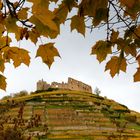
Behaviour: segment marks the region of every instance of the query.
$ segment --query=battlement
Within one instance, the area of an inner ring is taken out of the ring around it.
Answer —
[[[46,90],[50,88],[54,88],[65,89],[71,90],[82,91],[92,93],[92,89],[91,86],[86,84],[82,82],[69,77],[68,80],[68,82],[67,83],[61,82],[63,83],[53,82],[50,84],[49,84],[46,82],[42,80],[39,80],[37,83],[37,90]]]

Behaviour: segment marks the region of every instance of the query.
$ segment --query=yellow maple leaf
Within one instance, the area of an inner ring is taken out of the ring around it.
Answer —
[[[26,28],[22,28],[20,31],[20,37],[21,41],[25,36],[26,40],[28,40],[29,34],[28,29]]]
[[[40,6],[40,4],[43,8],[44,7],[48,8],[49,4],[49,0],[26,0],[33,3],[34,7]]]
[[[111,35],[110,40],[112,43],[116,42],[119,34],[119,31],[115,32],[117,31],[112,30],[112,31]]]
[[[139,54],[136,58],[137,61],[140,67],[140,56]]]
[[[32,42],[36,44],[38,40],[38,37],[40,37],[39,33],[36,31],[37,30],[33,28],[32,30],[28,32],[29,34],[29,38]]]
[[[136,0],[119,0],[121,4],[130,8],[132,8],[135,3]]]
[[[68,9],[64,3],[63,1],[61,5],[59,5],[59,7],[55,9],[53,13],[54,13],[55,17],[54,16],[54,21],[57,21],[58,25],[58,26],[62,23],[64,23],[67,17],[68,13]]]
[[[46,30],[45,27],[45,25],[38,19],[34,16],[31,16],[29,19],[29,21],[33,23],[34,24],[37,31],[41,36],[43,34],[44,36],[44,30]],[[44,37],[49,37],[47,35]]]
[[[0,73],[0,89],[5,90],[6,90],[6,78],[2,75]]]
[[[20,33],[19,33],[22,28],[22,27],[17,26],[16,21],[17,23],[17,19],[13,17],[11,17],[10,15],[6,18],[5,23],[6,29],[8,32],[9,33],[15,33],[15,35],[18,42],[20,39]]]
[[[105,69],[105,71],[110,70],[110,73],[113,78],[116,74],[119,74],[119,71],[122,70],[124,72],[126,72],[126,65],[127,67],[126,59],[125,58],[121,58],[117,56],[113,56],[110,61],[107,62]]]
[[[16,32],[18,27],[16,23],[17,21],[17,19],[13,17],[12,17],[9,15],[5,20],[5,25],[8,32],[14,32],[12,33]]]
[[[97,17],[97,13],[98,9],[106,9],[108,4],[108,0],[95,0],[97,1],[91,0],[82,0],[79,6],[79,11],[78,12],[80,16],[87,16],[87,15],[95,18],[96,15]]]
[[[4,59],[3,60],[1,53],[0,55],[0,71],[3,72],[4,72],[5,67],[4,62],[5,62]]]
[[[0,1],[0,9],[1,9],[3,5],[2,1]]]
[[[11,43],[11,38],[6,36],[2,36],[1,38],[0,36],[0,48],[2,48],[8,45],[9,45],[10,41]]]
[[[28,66],[29,66],[30,62],[30,57],[28,53],[29,53],[27,50],[15,47],[8,47],[4,53],[6,54],[4,55],[8,57],[8,59],[12,59],[13,60],[13,64],[16,68],[17,67],[21,65],[21,63],[23,63]]]
[[[56,56],[60,57],[60,56],[57,50],[54,46],[54,43],[47,43],[49,44],[41,45],[40,45],[37,51],[36,57],[41,57],[44,63],[48,65],[49,69],[54,61],[54,57]]]
[[[119,38],[115,41],[117,45],[117,49],[119,50],[123,50],[124,51],[126,55],[130,55],[130,54],[135,57],[137,52],[137,50],[136,52],[137,47],[135,43],[131,43],[130,45],[131,39],[127,39]]]
[[[71,20],[71,31],[75,29],[80,33],[85,36],[85,24],[84,17],[83,17],[76,15],[72,17]]]
[[[47,26],[44,25],[39,19],[34,16],[33,15],[30,19],[30,21],[36,25],[35,28],[37,32],[36,31],[38,37],[38,33],[40,36],[42,35],[46,37],[54,38],[58,35],[60,31],[59,30],[55,31],[51,29]]]
[[[54,17],[50,11],[46,12],[33,14],[42,22],[42,23],[50,28],[50,29],[55,30],[57,31],[58,29],[56,24],[53,20]],[[44,14],[43,15],[43,13],[44,13]]]
[[[135,34],[136,32],[137,36],[134,34],[133,33],[134,38],[138,38],[138,35],[140,38],[140,25],[136,27],[138,28],[135,29]]]
[[[137,71],[134,75],[134,82],[136,82],[140,81],[140,68],[137,68]]]
[[[0,36],[2,36],[5,30],[5,28],[3,24],[0,24]]]
[[[95,27],[99,25],[101,22],[102,21],[107,22],[107,15],[106,17],[108,9],[106,8],[99,8],[97,9],[96,9],[94,17],[92,22]]]
[[[54,17],[54,13],[50,11],[47,7],[48,7],[48,0],[40,0],[36,3],[35,1],[32,7],[32,12],[35,17],[39,19],[42,23],[43,24],[49,27],[50,29],[55,30],[57,31],[58,29],[56,23],[53,21]]]
[[[17,14],[19,19],[23,20],[27,19],[28,13],[26,12],[30,9],[28,8],[22,8]]]
[[[126,54],[127,55],[131,54],[134,58],[135,56],[136,58],[137,50],[136,51],[137,47],[135,43],[131,43],[133,44],[127,45],[124,47],[124,51]]]
[[[97,58],[100,63],[106,59],[107,55],[107,54],[111,54],[112,50],[111,52],[111,46],[108,42],[100,40],[97,42],[96,43],[92,48],[92,50],[91,54],[93,55],[97,55]]]
[[[66,5],[69,10],[70,11],[71,11],[73,7],[77,7],[78,6],[75,0],[65,0],[63,1],[65,5]]]

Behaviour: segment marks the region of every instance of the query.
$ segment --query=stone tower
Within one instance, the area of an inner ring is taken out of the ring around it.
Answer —
[[[50,84],[46,84],[48,83],[42,80],[44,79],[40,80],[37,82],[37,90],[48,90],[46,89],[50,88]]]

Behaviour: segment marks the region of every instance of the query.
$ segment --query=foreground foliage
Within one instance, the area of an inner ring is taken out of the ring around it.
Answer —
[[[91,53],[92,55],[96,55],[99,62],[105,61],[108,55],[112,58],[106,63],[105,71],[109,70],[112,77],[113,77],[121,71],[126,72],[127,65],[133,63],[137,63],[138,65],[137,71],[134,75],[134,81],[140,81],[140,40],[140,0],[86,0],[15,0],[14,2],[9,0],[0,0],[0,66],[0,88],[6,90],[6,83],[5,78],[3,74],[5,67],[5,63],[8,63],[12,61],[14,66],[17,67],[23,63],[29,67],[30,61],[30,56],[28,50],[19,46],[12,46],[11,43],[14,37],[18,42],[24,39],[29,40],[35,44],[41,42],[36,53],[36,57],[41,57],[44,63],[50,67],[54,61],[54,57],[56,56],[60,57],[59,53],[52,42],[47,43],[42,41],[43,37],[54,39],[60,34],[60,25],[65,23],[67,20],[71,20],[71,30],[75,30],[85,36],[86,27],[92,31],[95,28],[101,28],[105,29],[106,33],[106,39],[97,41],[93,46]],[[72,10],[76,11],[71,16],[67,16]]]
[[[10,128],[8,128],[5,130],[1,130],[0,133],[0,139],[3,140],[28,140],[26,139],[22,136],[22,133],[18,130],[13,130],[15,129],[8,127]]]

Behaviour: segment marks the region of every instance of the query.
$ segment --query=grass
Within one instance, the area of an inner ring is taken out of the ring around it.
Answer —
[[[48,105],[47,104],[46,109],[60,109],[67,108],[71,108],[71,106],[67,105]]]
[[[50,109],[54,110],[54,114],[50,114],[50,116],[52,115],[50,122],[53,121],[54,123],[54,127],[56,126],[57,128],[57,122],[55,125],[55,121],[60,121],[57,117],[57,110],[59,115],[64,116],[66,112],[68,116],[66,116],[65,120],[63,120],[63,116],[62,119],[63,122],[69,120],[69,116],[73,117],[72,116],[73,113],[78,112],[76,117],[74,116],[75,121],[77,121],[77,123],[73,124],[71,122],[70,123],[65,125],[71,126],[71,123],[74,127],[74,125],[78,126],[78,128],[75,128],[76,130],[73,130],[73,128],[70,128],[69,133],[65,133],[65,127],[62,123],[62,128],[63,126],[64,130],[60,130],[62,133],[62,135],[54,135],[50,133],[48,137],[50,138],[42,137],[40,137],[40,140],[55,140],[53,139],[60,140],[69,140],[67,139],[76,140],[94,140],[93,135],[99,137],[101,138],[104,136],[111,134],[112,133],[105,130],[105,132],[101,131],[96,133],[96,129],[94,133],[95,134],[91,133],[93,134],[87,133],[89,132],[85,130],[80,134],[79,133],[81,124],[79,126],[78,121],[78,120],[85,121],[87,122],[90,129],[88,130],[92,130],[92,124],[94,128],[96,124],[103,128],[111,127],[112,124],[110,116],[112,115],[113,118],[117,116],[114,112],[116,111],[110,108],[111,104],[112,101],[103,98],[99,96],[99,97],[90,93],[85,93],[77,91],[63,91],[57,90],[59,91],[45,92],[29,95],[28,96],[13,98],[17,102],[26,101],[25,112],[23,116],[23,117],[28,118],[30,117],[32,108],[35,110],[33,111],[42,115],[47,116],[49,114],[43,114],[45,108],[45,112]],[[140,126],[135,124],[128,127],[131,129],[134,129],[140,131]],[[43,131],[43,127],[36,127],[38,128],[29,129],[29,131]],[[13,108],[13,112],[18,112],[18,108]],[[120,121],[124,122],[125,116],[121,119],[119,118]],[[8,101],[4,100],[2,101],[0,101],[0,103],[5,103]],[[101,105],[102,110],[99,108],[98,103],[102,104]],[[48,121],[50,120],[46,117],[43,121]],[[72,110],[68,112],[63,111],[66,110],[68,109]],[[75,132],[71,133],[72,131],[76,131],[76,132],[75,136],[74,133]],[[91,122],[93,121],[97,122],[94,124]],[[52,126],[52,132],[54,129],[52,124]],[[89,102],[93,103],[91,106]],[[89,118],[94,118],[95,120],[91,119]],[[51,125],[47,125],[50,127],[51,129]],[[77,136],[78,134],[81,136]],[[8,112],[12,113],[11,111]],[[115,127],[114,124],[113,127]],[[14,113],[12,114],[15,115]],[[36,140],[38,139],[33,139]]]
[[[132,124],[134,125],[129,126],[130,129],[139,130],[140,130],[140,125]]]
[[[92,98],[92,95],[94,98],[94,95],[90,93],[88,93],[77,91],[73,91],[61,90],[57,90],[59,91],[45,92],[39,93],[37,94],[33,94],[25,96],[14,98],[14,101],[20,102],[21,101],[28,101],[36,97],[37,99],[38,97],[42,98],[42,96],[52,95],[61,94],[59,93],[63,94],[68,95],[68,94],[73,95],[82,95],[83,96]],[[0,103],[5,103],[8,101],[6,100],[0,100]]]

